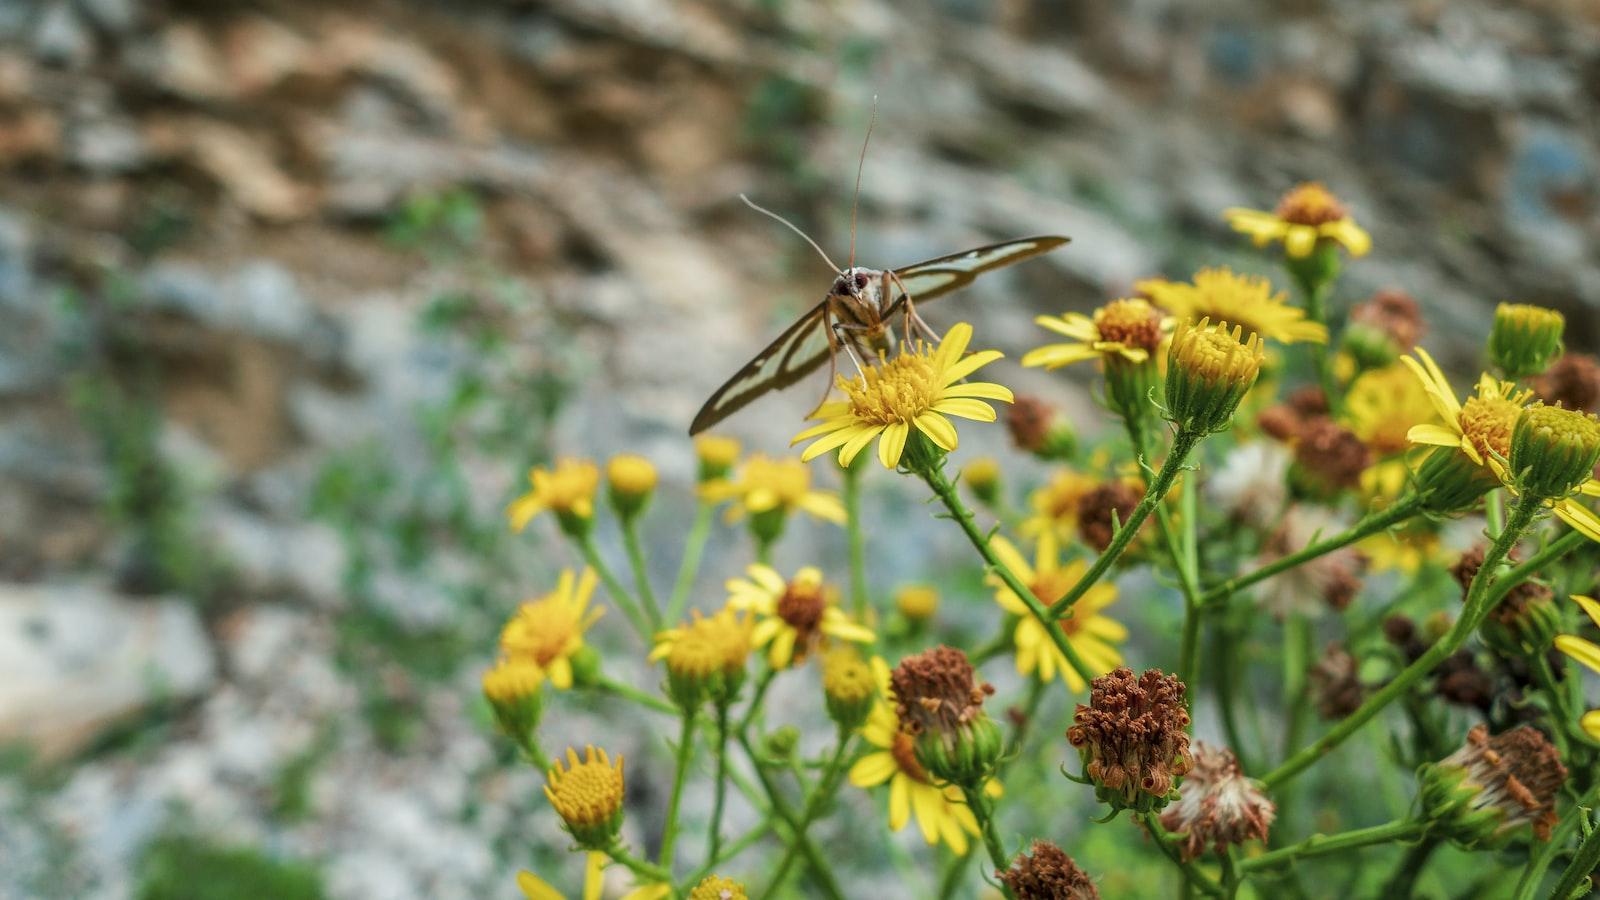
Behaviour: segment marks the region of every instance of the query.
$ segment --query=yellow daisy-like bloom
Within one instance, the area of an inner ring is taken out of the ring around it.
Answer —
[[[838,524],[846,522],[846,513],[842,502],[836,493],[811,489],[811,470],[803,461],[790,458],[774,458],[755,453],[744,464],[735,481],[719,480],[704,484],[703,496],[710,502],[734,500],[726,516],[729,522],[737,521],[745,515],[758,515],[778,510],[786,514],[796,508],[818,518]]]
[[[1554,641],[1556,648],[1593,671],[1600,673],[1600,647],[1588,640],[1575,635],[1563,634],[1556,637]],[[1600,709],[1587,711],[1580,719],[1580,727],[1592,738],[1600,741]],[[1573,595],[1572,599],[1579,605],[1596,626],[1600,628],[1600,603],[1589,597]]]
[[[1038,315],[1034,322],[1046,329],[1073,339],[1073,343],[1061,343],[1042,346],[1031,351],[1022,358],[1022,366],[1054,369],[1081,361],[1115,356],[1136,363],[1144,362],[1155,352],[1172,328],[1173,317],[1163,315],[1143,298],[1125,298],[1112,301],[1096,310],[1092,317],[1071,311],[1060,317]]]
[[[1410,428],[1418,424],[1437,424],[1439,420],[1434,404],[1420,382],[1406,366],[1397,363],[1383,368],[1368,370],[1356,378],[1346,393],[1343,410],[1347,425],[1380,459],[1402,453],[1411,445],[1408,436]]]
[[[1019,527],[1021,535],[1041,540],[1047,533],[1063,544],[1071,542],[1077,534],[1081,501],[1101,483],[1098,478],[1067,468],[1057,470],[1048,483],[1030,494],[1029,501],[1032,512]]]
[[[607,847],[618,831],[622,817],[624,793],[623,756],[617,756],[614,764],[605,750],[586,746],[585,756],[581,761],[575,749],[568,747],[565,764],[558,758],[548,771],[544,793],[574,839],[588,850]]]
[[[937,785],[916,758],[913,737],[902,729],[891,700],[881,700],[873,708],[860,734],[878,751],[866,754],[853,765],[849,773],[849,781],[858,788],[869,789],[885,783],[889,783],[889,827],[896,832],[904,828],[914,813],[923,838],[930,846],[943,841],[956,854],[965,854],[969,846],[969,837],[981,836],[981,831],[959,788],[953,785]],[[880,697],[890,697],[889,668],[881,658],[873,657],[872,668],[878,680]],[[1003,788],[998,780],[990,779],[983,788],[988,796],[1000,796]]]
[[[1102,581],[1090,588],[1073,606],[1068,616],[1055,623],[1078,656],[1099,675],[1120,666],[1122,658],[1112,643],[1124,641],[1129,634],[1124,626],[1101,613],[1118,599],[1115,584]],[[990,574],[985,579],[995,590],[995,600],[1009,614],[1020,617],[1014,631],[1017,672],[1036,676],[1042,681],[1051,681],[1058,672],[1071,690],[1079,693],[1087,686],[1057,646],[1043,624],[1030,613],[1024,602],[996,575]],[[1047,534],[1038,544],[1035,564],[1030,565],[1017,548],[1002,536],[990,541],[997,556],[1033,593],[1046,608],[1062,598],[1081,579],[1088,565],[1080,559],[1062,566],[1054,538]]]
[[[801,568],[788,582],[768,565],[753,564],[746,571],[747,577],[730,579],[726,584],[729,608],[752,611],[759,619],[752,636],[753,645],[767,648],[768,664],[776,670],[803,660],[822,639],[830,638],[859,643],[871,643],[877,638],[872,630],[854,622],[837,604],[836,593],[824,585],[821,571],[814,567]]]
[[[903,347],[899,355],[870,367],[854,380],[839,376],[838,385],[847,399],[823,404],[811,417],[822,421],[796,435],[791,444],[817,439],[801,455],[807,461],[838,448],[840,464],[846,466],[875,439],[879,439],[878,459],[885,468],[897,468],[913,428],[946,452],[956,449],[959,437],[948,415],[992,423],[997,414],[985,400],[1013,402],[1012,391],[1000,385],[986,382],[961,382],[979,368],[1002,357],[1001,352],[990,350],[964,355],[973,333],[970,324],[960,323],[952,327],[936,348],[922,341]]]
[[[675,652],[683,649],[684,645],[694,645],[694,650],[685,655],[684,665],[693,665],[690,660],[702,657],[715,669],[725,671],[742,670],[751,649],[754,623],[748,616],[730,606],[726,606],[707,617],[698,610],[690,610],[691,620],[683,625],[658,632],[655,636],[655,645],[649,657],[652,662],[667,658],[671,666]]]
[[[553,468],[535,467],[529,471],[531,490],[511,503],[506,511],[511,528],[520,533],[538,513],[548,510],[560,516],[586,520],[592,518],[594,509],[594,498],[599,482],[599,468],[590,460],[564,458],[557,461]]]
[[[690,891],[688,900],[747,900],[747,892],[743,885],[726,877],[712,874],[703,879]]]
[[[604,887],[603,870],[610,860],[604,852],[592,851],[587,854],[585,879],[581,900],[601,900]],[[568,900],[567,896],[531,872],[520,871],[517,878],[517,884],[528,900]],[[662,900],[671,894],[671,885],[666,883],[655,883],[638,887],[623,895],[619,900]]]
[[[597,579],[593,571],[586,568],[580,576],[575,576],[572,570],[563,570],[555,589],[541,598],[523,603],[502,629],[500,640],[501,651],[511,660],[527,659],[541,668],[554,686],[560,689],[569,689],[573,684],[572,656],[582,648],[584,634],[604,613],[604,607],[589,607]]]
[[[1274,212],[1235,207],[1225,210],[1224,216],[1234,230],[1249,235],[1257,247],[1281,240],[1289,257],[1302,258],[1311,254],[1321,239],[1341,244],[1356,258],[1365,255],[1371,248],[1371,236],[1352,219],[1341,202],[1319,182],[1307,182],[1297,186],[1283,196]]]
[[[1242,327],[1244,331],[1287,344],[1299,342],[1327,343],[1326,325],[1306,319],[1304,310],[1289,304],[1284,292],[1275,292],[1266,277],[1235,273],[1227,267],[1202,269],[1194,274],[1192,282],[1175,282],[1162,279],[1149,279],[1135,283],[1136,290],[1180,319],[1221,321]]]
[[[1416,574],[1429,560],[1439,559],[1441,540],[1438,525],[1425,517],[1417,517],[1398,527],[1373,535],[1358,542],[1356,546],[1367,559],[1369,572],[1398,571],[1407,574]]]
[[[1425,350],[1419,347],[1416,352],[1418,358],[1406,357],[1401,358],[1422,384],[1444,424],[1422,424],[1409,429],[1408,438],[1414,443],[1458,449],[1476,464],[1488,470],[1508,488],[1515,488],[1514,479],[1508,468],[1512,435],[1519,417],[1533,397],[1533,392],[1483,374],[1472,397],[1461,403],[1437,364]],[[1584,506],[1574,497],[1557,498],[1549,505],[1557,517],[1574,529],[1600,542],[1600,517]],[[1581,494],[1600,497],[1600,480],[1591,478],[1579,487]]]

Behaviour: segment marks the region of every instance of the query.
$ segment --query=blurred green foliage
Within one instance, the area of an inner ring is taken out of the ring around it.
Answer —
[[[201,837],[182,834],[169,834],[156,839],[146,850],[139,871],[138,900],[256,900],[261,897],[276,900],[318,900],[326,896],[321,877],[315,869],[306,865],[274,859],[258,849],[220,845]]]

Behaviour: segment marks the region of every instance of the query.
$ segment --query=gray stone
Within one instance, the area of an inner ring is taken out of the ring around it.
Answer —
[[[81,18],[66,0],[56,0],[43,5],[35,23],[32,38],[34,52],[39,60],[48,64],[75,68],[86,64],[93,52],[93,39]]]
[[[43,759],[60,759],[85,746],[108,727],[158,703],[184,700],[206,692],[216,680],[216,664],[209,640],[192,606],[180,601],[136,601],[123,598],[92,582],[55,585],[0,585],[0,742],[20,741],[34,748]]]

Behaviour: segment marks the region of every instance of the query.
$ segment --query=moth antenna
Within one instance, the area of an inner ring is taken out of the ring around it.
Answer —
[[[856,246],[857,218],[859,203],[860,189],[865,157],[876,120],[877,108],[877,96],[874,94],[871,114],[868,127],[858,161],[858,169],[855,181],[851,215],[851,235],[849,265],[853,269]]]
[[[838,268],[818,244],[802,230],[782,216],[753,202],[745,195],[741,193],[739,197],[746,205],[759,212],[772,218],[781,223],[797,234],[815,249],[833,271],[842,275],[843,271]]]

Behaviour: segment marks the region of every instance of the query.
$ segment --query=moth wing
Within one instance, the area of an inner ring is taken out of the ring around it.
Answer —
[[[710,396],[694,419],[688,433],[695,435],[711,427],[766,393],[787,387],[814,371],[832,355],[826,327],[826,300],[793,324]]]
[[[898,282],[897,293],[889,308],[893,310],[903,302],[907,294],[918,303],[955,291],[971,283],[980,274],[1042,254],[1069,242],[1070,238],[1062,236],[1036,236],[1003,242],[920,262],[893,270]]]

